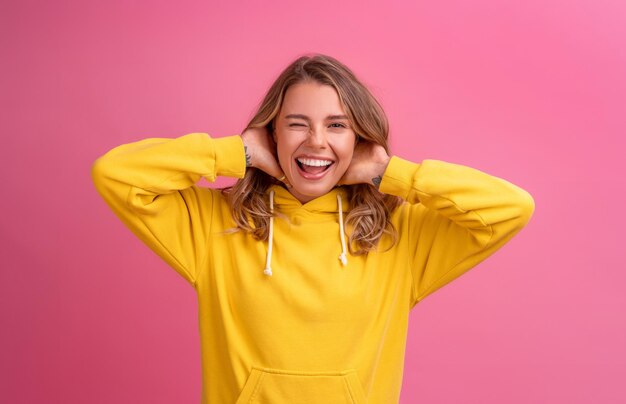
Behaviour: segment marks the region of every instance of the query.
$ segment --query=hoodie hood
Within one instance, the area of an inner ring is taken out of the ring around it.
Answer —
[[[349,212],[348,190],[344,187],[335,187],[325,194],[306,203],[302,203],[285,188],[280,185],[271,185],[267,191],[271,212],[280,211],[288,216],[293,212],[297,210],[304,210],[310,213],[337,215],[338,229],[341,243],[339,247],[341,252],[338,257],[344,266],[347,265],[347,252],[343,216],[344,212]],[[274,217],[271,216],[269,226],[268,249],[264,274],[270,276],[274,275],[271,268],[271,262],[273,243],[273,227]]]

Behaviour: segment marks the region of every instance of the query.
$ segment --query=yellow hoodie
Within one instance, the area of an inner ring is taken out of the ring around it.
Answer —
[[[243,144],[239,135],[214,138],[205,133],[192,133],[176,138],[150,138],[116,147],[96,160],[90,171],[97,191],[126,226],[193,286],[197,292],[202,359],[202,403],[316,404],[357,403],[381,404],[398,403],[401,388],[409,311],[420,301],[493,254],[525,226],[534,212],[534,201],[530,194],[509,182],[466,166],[435,160],[424,160],[418,164],[393,156],[379,186],[381,192],[401,197],[406,202],[392,213],[392,221],[399,234],[397,244],[388,252],[371,252],[363,257],[348,254],[345,266],[340,257],[345,250],[342,218],[350,208],[345,187],[337,187],[327,194],[302,205],[282,186],[272,186],[268,195],[275,210],[284,214],[272,220],[272,235],[268,241],[258,241],[243,232],[224,232],[235,226],[227,202],[218,190],[196,186],[202,176],[212,183],[217,176],[243,177],[246,169]]]

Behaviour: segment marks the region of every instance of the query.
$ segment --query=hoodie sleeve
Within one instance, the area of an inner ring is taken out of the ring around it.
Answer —
[[[212,183],[218,175],[242,178],[245,173],[245,157],[243,143],[239,135],[212,139],[207,133],[192,133],[176,138],[149,138],[116,147],[97,159],[91,167],[91,177],[98,192],[113,211],[132,232],[190,283],[195,286],[198,272],[207,256],[207,250],[213,195],[210,190],[194,185],[203,177]]]
[[[379,187],[381,192],[398,196],[408,202],[407,234],[409,251],[407,255],[413,281],[411,308],[421,300],[460,276],[487,258],[504,245],[528,223],[534,211],[534,200],[528,192],[511,183],[473,168],[437,160],[424,160],[420,163],[414,163],[392,155]]]

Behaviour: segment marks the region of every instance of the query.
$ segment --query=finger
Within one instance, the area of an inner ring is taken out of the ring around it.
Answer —
[[[264,171],[268,174],[277,179],[279,179],[284,176],[284,173],[276,161],[270,161],[272,162],[268,162],[268,166],[267,167]]]
[[[276,177],[275,178],[283,183],[289,188],[291,188],[291,184],[289,183],[285,174],[281,171],[281,175]]]
[[[344,174],[339,180],[337,183],[338,186],[347,185],[349,185],[347,181],[346,180],[346,175]]]
[[[277,178],[277,179],[283,183],[289,188],[291,188],[292,187],[290,183],[288,181],[285,175],[283,174],[282,176]]]
[[[285,182],[286,180],[286,175],[282,174],[281,176],[274,177],[278,180],[282,182]]]
[[[278,170],[278,174],[274,177],[278,180],[282,182],[289,188],[293,187],[292,186],[289,182],[285,174],[282,170],[278,164],[276,164]]]
[[[291,187],[291,184],[289,184],[285,174],[284,173],[277,162],[274,160],[270,162],[268,162],[267,166],[263,168],[263,169],[266,173],[287,185],[289,187]]]

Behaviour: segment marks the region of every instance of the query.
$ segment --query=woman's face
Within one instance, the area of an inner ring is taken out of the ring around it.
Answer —
[[[356,136],[342,107],[337,92],[333,87],[313,82],[307,82],[290,86],[286,91],[281,109],[276,119],[273,136],[276,143],[279,163],[288,181],[292,186],[289,190],[302,204],[327,193],[335,186],[346,171],[351,161],[355,145]]]

